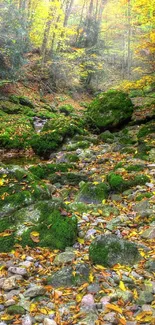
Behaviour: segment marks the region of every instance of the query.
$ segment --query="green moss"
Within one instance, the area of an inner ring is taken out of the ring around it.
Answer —
[[[35,106],[32,102],[28,97],[21,96],[17,97],[19,98],[19,103],[24,106],[31,107],[29,108],[34,108]]]
[[[144,199],[145,198],[150,198],[154,195],[152,194],[147,192],[142,194],[141,194],[136,197],[136,201],[140,201]]]
[[[0,226],[0,233],[5,231],[6,229],[10,229],[12,226],[13,228],[14,222],[10,217],[6,217],[3,219],[1,219]]]
[[[120,162],[116,164],[114,168],[114,171],[118,169],[123,167],[124,165],[124,163],[122,162]]]
[[[67,152],[66,157],[69,162],[78,162],[79,160],[79,158],[77,154],[72,154],[68,153]]]
[[[31,119],[26,117],[22,115],[7,115],[6,113],[5,117],[0,117],[0,148],[15,149],[21,149],[29,147],[29,140],[32,135],[33,135],[34,131]]]
[[[15,239],[14,234],[12,234],[9,236],[1,237],[0,235],[0,252],[10,252],[13,248],[15,241]]]
[[[115,191],[121,192],[127,188],[127,187],[123,178],[121,178],[123,177],[119,175],[114,173],[110,173],[108,176],[108,178],[107,178],[111,189]]]
[[[113,142],[113,141],[115,137],[111,132],[107,130],[107,131],[104,132],[100,134],[99,139],[105,142]],[[110,140],[112,141],[109,141]]]
[[[11,315],[16,315],[17,314],[22,315],[26,313],[25,309],[22,307],[18,305],[12,305],[14,306],[9,306],[7,309],[7,313]]]
[[[63,113],[67,116],[71,114],[74,110],[73,106],[69,104],[65,104],[61,106],[59,106],[59,109],[60,113]]]
[[[30,167],[29,170],[30,171],[36,176],[41,179],[45,179],[49,177],[49,175],[50,175],[56,172],[67,172],[69,169],[74,168],[73,164],[67,163],[61,163],[59,164],[42,164]]]
[[[94,125],[100,129],[101,130],[111,129],[121,124],[126,121],[130,118],[133,111],[133,105],[127,94],[120,91],[112,90],[106,93],[102,93],[92,102],[88,108],[87,113],[87,118],[90,123],[90,124]]]
[[[125,168],[128,172],[136,171],[140,171],[144,170],[144,165],[131,165]]]
[[[80,148],[84,149],[89,147],[90,146],[90,142],[86,140],[84,141],[79,141],[75,143],[68,144],[66,147],[66,150],[70,151],[74,151],[79,148]]]
[[[149,177],[145,175],[138,175],[133,178],[127,181],[128,187],[130,187],[140,185],[145,185],[145,183],[150,181]]]
[[[82,181],[87,181],[88,179],[87,175],[73,172],[69,172],[65,173],[61,173],[60,175],[56,174],[51,175],[49,178],[52,182],[53,183],[67,184],[76,185],[80,183]]]
[[[75,134],[77,133],[81,134],[84,133],[83,126],[84,126],[84,122],[78,118],[77,117],[75,118],[65,117],[61,115],[58,115],[57,118],[51,120],[47,122],[44,126],[42,130],[39,134],[35,134],[32,138],[30,143],[35,153],[40,156],[48,159],[53,150],[54,151],[64,143],[67,137],[71,137]]]
[[[89,183],[86,183],[81,187],[80,192],[77,197],[77,200],[82,202],[91,203],[101,203],[102,201],[103,200],[107,198],[109,193],[109,188],[107,184],[105,183],[100,183],[96,185],[88,182]]]
[[[40,236],[40,239],[39,246],[44,247],[48,247],[52,248],[63,249],[68,246],[72,246],[75,242],[77,235],[77,220],[75,216],[69,217],[61,215],[61,214],[58,210],[54,210],[47,218],[47,211],[46,213],[46,217],[42,214],[41,218],[40,218],[37,226],[32,228],[28,230],[23,233],[22,238],[21,244],[24,246],[28,245],[32,247],[34,247],[38,245],[31,240],[30,235],[31,231],[35,231],[39,232]]]
[[[138,133],[137,136],[139,139],[145,137],[150,134],[153,133],[154,135],[155,129],[155,123],[148,123],[148,124],[142,127]]]

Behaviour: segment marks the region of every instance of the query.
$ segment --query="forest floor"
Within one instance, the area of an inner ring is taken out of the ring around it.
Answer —
[[[36,156],[34,161],[28,158],[20,159],[19,152],[3,151],[2,168],[7,169],[10,164],[19,165],[27,171],[32,166],[37,167],[38,163],[45,164],[66,164],[66,154],[74,155],[78,158],[66,172],[57,171],[53,182],[54,188],[51,199],[60,199],[66,206],[71,208],[78,220],[78,238],[73,247],[67,248],[63,254],[58,250],[52,250],[40,247],[32,248],[28,247],[22,248],[19,244],[14,246],[10,253],[0,253],[0,325],[12,324],[33,325],[115,325],[155,325],[155,198],[155,141],[155,133],[145,135],[142,142],[151,145],[151,152],[146,152],[142,160],[138,155],[140,148],[137,136],[140,129],[145,126],[155,125],[154,118],[154,105],[135,110],[133,117],[134,124],[127,126],[130,137],[135,140],[131,143],[127,143],[123,130],[116,132],[114,138],[102,140],[98,135],[90,134],[87,148],[78,148],[79,141],[75,138],[66,144],[47,161],[39,160]],[[110,268],[102,265],[93,265],[89,258],[89,246],[94,239],[102,234],[109,235],[114,234],[117,238],[132,241],[138,245],[141,258],[139,262],[133,265],[116,264]],[[148,176],[148,181],[142,185],[138,184],[125,191],[111,192],[110,196],[99,204],[84,202],[78,202],[76,198],[80,190],[79,180],[83,178],[96,185],[105,181],[110,172],[116,173],[126,180],[138,176]],[[89,102],[90,98],[86,96],[79,99],[69,99],[67,95],[60,94],[54,98],[48,95],[47,101],[54,101],[59,107],[62,102],[73,105],[79,115],[82,108],[81,102]],[[81,282],[77,285],[70,283],[71,274],[75,275],[81,271]],[[50,285],[47,280],[52,275],[54,281]],[[52,183],[47,177],[44,181],[48,184]],[[78,272],[79,265],[83,265],[83,270]],[[74,181],[70,177],[71,172],[75,177]],[[62,212],[67,213],[67,209]],[[149,122],[146,117],[150,118]],[[14,156],[18,156],[13,160]]]

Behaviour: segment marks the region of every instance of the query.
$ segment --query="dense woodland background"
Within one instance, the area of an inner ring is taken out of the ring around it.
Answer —
[[[102,90],[106,90],[111,87],[119,86],[125,90],[132,89],[140,89],[144,91],[153,87],[153,80],[155,48],[154,45],[155,37],[155,33],[153,29],[153,14],[154,0],[34,0],[1,0],[0,9],[0,74],[1,84],[11,81],[21,81],[26,83],[31,82],[37,86],[42,96],[46,92],[51,93],[57,91],[79,91],[86,90],[90,92]]]

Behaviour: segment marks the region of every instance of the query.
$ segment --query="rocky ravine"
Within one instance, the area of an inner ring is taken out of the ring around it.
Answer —
[[[50,156],[50,160],[34,164],[27,162],[24,166],[1,164],[1,198],[0,251],[0,324],[45,325],[82,325],[121,324],[134,325],[155,323],[155,282],[154,278],[155,266],[154,242],[155,238],[155,203],[154,120],[146,124],[130,125],[121,131],[113,133],[106,131],[97,136],[92,134],[74,136],[72,140],[64,144],[60,150]]]

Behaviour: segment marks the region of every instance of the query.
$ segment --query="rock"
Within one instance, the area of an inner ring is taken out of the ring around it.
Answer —
[[[66,266],[61,269],[53,274],[52,276],[47,278],[48,283],[54,287],[61,287],[61,286],[65,287],[79,285],[83,283],[88,280],[89,276],[89,272],[90,270],[88,265],[82,264],[79,264],[75,265],[75,269],[74,269],[70,266]]]
[[[155,260],[149,260],[151,261],[147,261],[145,265],[145,268],[149,270],[151,272],[155,272]]]
[[[72,262],[75,258],[75,253],[73,252],[66,252],[58,254],[54,260],[54,264],[57,265],[64,264],[70,262]]]
[[[148,200],[143,200],[145,201],[142,201],[136,204],[134,208],[134,212],[135,211],[138,213],[136,214],[142,217],[149,217],[151,215],[152,211],[150,207],[150,204]]]
[[[77,323],[77,325],[95,325],[98,318],[97,314],[93,312],[89,312],[87,316]]]
[[[155,148],[152,148],[149,152],[149,160],[153,162],[155,161]]]
[[[154,299],[154,297],[152,293],[147,291],[141,291],[139,295],[139,297],[137,303],[140,305],[147,304],[151,303]]]
[[[142,238],[147,239],[155,239],[155,226],[152,226],[150,227],[144,231],[141,235]]]
[[[89,256],[91,261],[95,264],[100,264],[104,266],[108,266],[112,267],[114,265],[119,263],[125,265],[133,265],[139,261],[141,257],[138,251],[137,245],[135,243],[125,240],[119,238],[113,235],[102,235],[94,239],[89,248]]]
[[[82,186],[78,195],[77,196],[77,201],[79,202],[83,202],[89,204],[98,204],[103,202],[101,201],[105,199],[108,197],[109,189],[108,185],[105,183],[100,183],[95,185],[95,184],[88,182]]]
[[[16,301],[14,299],[10,299],[6,301],[5,304],[6,307],[11,306],[16,304]]]
[[[104,93],[102,93],[95,99],[92,102],[89,106],[87,111],[88,119],[93,126],[96,126],[101,131],[108,130],[112,130],[112,129],[117,127],[128,120],[132,118],[131,117],[133,112],[133,105],[130,99],[127,94],[120,91],[112,90],[109,91]]]
[[[2,289],[5,291],[9,291],[13,289],[15,289],[19,287],[19,283],[18,285],[17,281],[19,278],[16,276],[12,276],[6,279],[5,280],[3,284]],[[22,276],[20,279],[21,280]]]
[[[21,314],[20,315],[26,314],[24,313],[26,312],[24,308],[18,305],[12,305],[14,306],[9,306],[7,309],[7,313],[11,315]]]
[[[95,303],[94,302],[94,298],[92,294],[88,294],[84,296],[83,297],[81,301],[81,306],[85,307],[89,307],[87,308],[92,309],[94,307]]]
[[[1,278],[0,281],[0,290],[2,288],[5,280],[5,278]]]
[[[109,321],[111,325],[112,324],[118,324],[117,317],[115,312],[110,312],[106,314],[103,319],[105,320],[103,321]]]
[[[94,283],[90,284],[87,288],[88,293],[98,293],[100,291],[100,287],[98,283]]]
[[[15,267],[9,267],[8,271],[12,273],[24,276],[28,274],[26,269],[21,267],[17,267],[13,266]]]
[[[5,300],[9,300],[13,298],[14,296],[18,296],[20,294],[20,290],[12,290],[4,294],[4,296]]]
[[[25,291],[24,296],[27,297],[32,297],[30,298],[38,296],[43,295],[45,294],[45,290],[44,287],[35,285],[31,285],[33,286],[31,287]]]
[[[33,323],[32,318],[28,315],[27,315],[23,317],[22,321],[22,325],[32,325]]]
[[[114,295],[111,295],[111,301],[116,301],[114,300],[122,299],[125,304],[131,302],[133,300],[133,296],[132,292],[128,291],[129,290],[123,291],[118,289],[118,291],[117,289]]]
[[[57,323],[55,321],[48,318],[45,318],[43,322],[43,325],[57,325]]]
[[[122,201],[122,197],[120,195],[116,194],[112,194],[111,197],[112,202],[113,201],[120,202]]]

